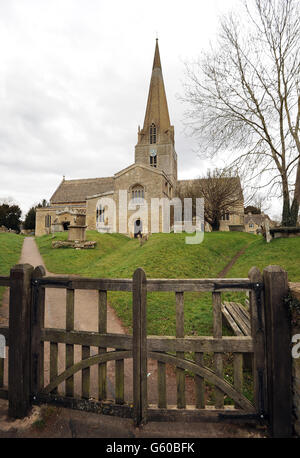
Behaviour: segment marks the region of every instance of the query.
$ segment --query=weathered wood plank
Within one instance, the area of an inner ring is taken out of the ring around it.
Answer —
[[[241,353],[234,354],[233,368],[234,370],[234,386],[237,391],[241,393],[242,393],[243,385],[243,355],[242,353]]]
[[[89,399],[90,395],[90,369],[89,367],[82,369],[82,398],[85,399]],[[90,347],[86,346],[82,346],[82,360],[86,359],[90,357]]]
[[[243,333],[232,316],[229,312],[227,305],[227,303],[223,303],[225,304],[222,304],[222,312],[225,324],[230,328],[231,328],[236,336],[241,336],[245,335]]]
[[[148,357],[153,359],[157,359],[168,364],[180,367],[204,378],[205,380],[219,388],[222,392],[228,395],[241,408],[250,413],[256,412],[254,406],[250,403],[248,399],[240,393],[230,384],[222,377],[217,376],[215,372],[206,367],[197,365],[193,362],[176,358],[175,356],[163,353],[149,352]]]
[[[148,403],[147,398],[147,318],[146,314],[147,294],[147,282],[145,272],[140,268],[135,271],[133,278],[133,388],[134,410],[134,421],[137,426],[147,422],[147,407]]]
[[[221,339],[216,339],[210,336],[187,336],[184,338],[177,338],[173,336],[148,336],[147,340],[148,350],[155,351],[159,351],[174,352],[178,351],[191,352],[233,352],[251,353],[253,349],[252,337],[248,336],[234,337],[236,336],[225,336]],[[62,329],[55,329],[47,328],[41,331],[41,337],[43,341],[49,341],[61,343],[67,343],[75,345],[81,345],[112,348],[132,349],[132,337],[127,335],[113,334],[99,334],[94,332],[84,331],[75,331],[67,332]]]
[[[158,407],[161,408],[166,408],[167,406],[166,382],[166,364],[162,362],[158,361],[157,360],[158,370],[157,380],[158,386]]]
[[[250,335],[251,331],[250,326],[250,314],[246,317],[244,313],[243,313],[241,309],[242,307],[235,303],[231,302],[227,304],[227,309],[231,315],[233,319],[238,325],[244,335]]]
[[[151,292],[160,291],[189,292],[217,292],[234,290],[237,291],[242,291],[249,290],[251,286],[249,280],[249,279],[240,278],[232,279],[221,279],[218,278],[214,279],[147,279],[147,291]]]
[[[184,338],[184,292],[175,292],[176,302],[176,338]],[[186,404],[185,391],[185,373],[184,369],[180,368],[176,368],[176,373],[177,395],[177,407],[180,409],[185,408]],[[176,357],[184,359],[184,352],[176,352]]]
[[[76,363],[71,367],[70,367],[60,374],[45,387],[42,391],[42,393],[47,394],[52,393],[53,389],[79,371],[85,368],[90,367],[95,364],[99,364],[99,363],[118,360],[132,357],[132,351],[121,351],[117,352],[113,351],[111,352],[107,352],[104,354],[98,354],[90,357],[84,360],[82,360]]]
[[[221,293],[219,292],[212,293],[213,305],[213,338],[222,338],[222,321],[221,298]],[[214,353],[214,370],[217,376],[223,378],[223,355],[220,353]],[[221,410],[224,406],[224,393],[217,387],[214,388],[215,402],[215,407]]]
[[[122,359],[120,360],[116,360],[115,363],[115,400],[116,404],[120,404],[120,405],[124,404],[124,360]]]
[[[57,377],[58,373],[58,344],[54,342],[50,342],[50,382],[51,382]],[[57,393],[57,387],[55,387],[52,392],[53,394]]]
[[[44,343],[41,339],[41,329],[44,328],[45,320],[45,289],[37,286],[36,282],[46,274],[45,270],[43,266],[37,266],[33,272],[32,279],[34,284],[32,289],[31,312],[31,393],[37,394],[44,385]]]
[[[90,290],[113,291],[123,291],[132,292],[132,279],[96,279],[88,278],[80,277],[82,278],[67,276],[69,277],[45,277],[38,283],[42,286],[48,288],[60,288],[73,290],[80,289]]]
[[[27,415],[30,408],[30,376],[31,372],[30,363],[30,313],[31,291],[31,280],[33,271],[33,267],[28,264],[20,264],[13,267],[10,272],[10,282],[11,286],[10,290],[9,311],[9,340],[10,344],[9,351],[9,372],[8,376],[9,380],[9,416],[16,418],[22,418]]]
[[[74,289],[67,289],[66,294],[66,331],[70,331],[74,330]],[[66,369],[74,365],[74,346],[71,344],[66,344]],[[74,377],[72,376],[66,379],[66,396],[74,396]]]
[[[107,291],[99,291],[98,302],[98,330],[100,334],[107,334]],[[104,364],[99,364],[98,369],[98,398],[100,401],[107,399],[107,363],[102,363]],[[99,354],[107,352],[106,346],[99,346]]]
[[[205,385],[204,378],[198,375],[195,375],[195,384],[196,404],[196,408],[199,409],[203,409],[205,406]],[[195,355],[195,363],[200,366],[203,366],[204,362],[203,353],[200,353],[196,352]]]
[[[0,388],[3,388],[4,384],[4,359],[2,358],[0,358]]]
[[[268,400],[270,424],[270,429],[272,437],[292,437],[292,404],[292,361],[290,349],[291,338],[289,309],[285,301],[289,291],[287,273],[280,266],[269,266],[264,269],[263,275],[265,287],[266,315],[266,349],[268,372]]]
[[[201,410],[195,410],[193,406],[186,406],[186,409],[177,409],[176,406],[169,406],[168,409],[156,409],[150,405],[148,411],[148,420],[151,421],[185,422],[198,422],[219,423],[220,421],[234,423],[234,422],[241,423],[257,423],[259,419],[258,415],[254,413],[250,414],[246,413],[241,409],[215,409],[211,410],[207,407]]]
[[[266,324],[265,319],[265,310],[264,295],[263,291],[259,291],[257,297],[254,291],[251,291],[249,297],[250,309],[251,329],[254,349],[253,360],[253,374],[254,396],[254,403],[258,412],[263,415],[268,411],[267,400],[266,357],[266,351],[265,328]],[[258,268],[254,267],[248,273],[250,281],[257,284],[262,283],[263,278],[261,273]]]

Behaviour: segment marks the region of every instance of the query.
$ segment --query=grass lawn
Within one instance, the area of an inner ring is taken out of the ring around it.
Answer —
[[[262,271],[267,265],[279,265],[287,271],[289,281],[300,282],[300,237],[286,239],[284,238],[272,240],[268,245],[263,238],[259,237],[247,248],[245,253],[240,257],[227,275],[229,277],[236,277],[240,276],[245,277],[252,266],[258,267]]]
[[[24,237],[13,233],[0,233],[0,275],[5,276],[9,275],[10,268],[17,263],[20,257],[22,247],[23,243]],[[5,289],[4,287],[0,287],[0,307],[1,304],[3,293]]]
[[[36,239],[38,245],[48,270],[55,273],[71,273],[89,277],[124,278],[131,278],[135,269],[139,267],[143,268],[149,278],[195,278],[216,277],[238,251],[252,243],[256,240],[256,236],[250,234],[225,232],[207,233],[202,244],[196,245],[185,245],[185,234],[153,234],[145,244],[141,247],[138,240],[130,239],[119,234],[100,234],[94,231],[87,231],[87,240],[97,240],[97,248],[93,250],[72,250],[67,248],[51,249],[52,236],[43,236]],[[175,335],[175,300],[174,293],[150,293],[148,297],[148,334]],[[190,335],[210,335],[212,331],[212,317],[211,294],[187,293],[185,297],[185,334]],[[125,326],[131,331],[132,323],[131,296],[127,293],[110,292],[108,296],[110,303]],[[67,239],[67,233],[56,234],[55,240],[63,240]]]

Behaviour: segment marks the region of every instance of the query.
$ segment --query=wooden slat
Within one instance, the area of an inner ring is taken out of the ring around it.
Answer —
[[[147,304],[147,291],[146,287],[147,281],[144,270],[140,268],[135,271],[133,278],[133,389],[134,411],[134,422],[136,426],[143,424],[147,421],[147,408],[148,406],[147,393],[147,312],[146,308]]]
[[[176,300],[176,338],[184,338],[184,292],[175,292]],[[184,369],[176,367],[176,372],[177,394],[177,407],[180,409],[185,408],[186,404],[185,393],[185,373]],[[176,352],[176,357],[184,359],[184,352]]]
[[[241,336],[245,335],[243,333],[233,318],[228,309],[228,303],[224,303],[223,305],[222,303],[222,312],[225,322],[233,331],[236,336]]]
[[[251,353],[253,350],[253,344],[252,337],[248,336],[225,336],[221,339],[216,339],[210,336],[187,336],[183,338],[177,338],[173,336],[148,336],[147,343],[149,351],[157,351],[174,352],[178,351],[191,352],[226,352]],[[60,343],[67,343],[75,345],[82,345],[99,347],[132,349],[132,337],[127,335],[113,334],[99,334],[94,332],[84,331],[75,331],[67,332],[62,329],[55,329],[47,328],[41,331],[41,337],[43,341],[50,341]]]
[[[4,359],[2,358],[0,358],[0,388],[3,388],[4,384]]]
[[[66,293],[66,331],[70,331],[74,330],[74,289],[67,289]],[[74,365],[74,345],[66,344],[66,369]],[[66,396],[74,396],[74,377],[72,376],[66,380]]]
[[[244,422],[247,423],[258,422],[259,418],[257,414],[253,413],[250,414],[241,409],[214,409],[210,410],[207,406],[204,410],[195,410],[193,406],[187,406],[187,408],[178,410],[175,406],[168,406],[168,409],[155,409],[150,404],[148,411],[148,420],[157,422],[159,421],[176,422],[176,421],[185,423],[192,422],[197,422],[218,423],[221,421],[226,421],[232,423],[236,422],[240,423]]]
[[[89,399],[90,395],[90,369],[89,367],[82,369],[82,398],[85,399]],[[82,358],[83,360],[89,358],[90,354],[90,347],[86,346],[82,346]]]
[[[116,360],[115,363],[115,402],[120,405],[124,404],[124,359],[120,359],[122,360]],[[121,351],[117,349],[116,351]]]
[[[171,291],[175,292],[196,291],[210,292],[217,291],[228,291],[232,290],[239,291],[243,291],[251,289],[250,281],[246,278],[239,278],[227,279],[214,278],[210,279],[149,279],[147,282],[147,291],[151,292],[156,291]],[[81,277],[81,278],[68,277],[45,277],[40,283],[43,287],[52,288],[84,289],[108,291],[132,291],[132,279],[94,279]]]
[[[54,380],[57,377],[58,373],[58,344],[54,342],[50,342],[50,382]],[[57,388],[54,388],[53,392],[52,393],[54,394],[58,392]]]
[[[241,353],[236,353],[238,354],[234,354],[234,360],[233,364],[234,372],[234,386],[237,391],[241,393],[242,393],[243,385],[243,354]]]
[[[212,294],[213,304],[213,336],[216,338],[222,338],[222,322],[221,299],[221,292],[217,292]],[[214,371],[219,377],[223,378],[223,357],[222,353],[214,353]],[[219,388],[215,387],[214,389],[215,399],[215,407],[221,409],[224,407],[224,394]]]
[[[167,406],[166,382],[166,364],[162,362],[159,361],[157,362],[158,366],[158,374],[157,378],[158,386],[158,407],[161,408],[166,408]]]
[[[149,358],[153,359],[157,359],[168,364],[175,365],[202,377],[208,382],[214,385],[219,387],[222,392],[226,394],[237,403],[240,408],[244,409],[250,413],[255,412],[255,408],[246,397],[236,391],[230,383],[229,383],[222,377],[217,376],[216,373],[211,370],[205,366],[199,366],[192,362],[187,360],[183,360],[179,359],[172,355],[164,353],[149,352]]]
[[[107,332],[107,291],[99,291],[98,302],[98,329],[99,333],[104,334]],[[107,363],[102,363],[104,364],[99,364],[98,369],[98,400],[105,400],[107,397]],[[106,346],[99,346],[98,350],[99,354],[107,352]]]
[[[205,385],[204,378],[198,375],[195,375],[195,384],[196,404],[196,408],[199,409],[203,409],[205,406]],[[195,363],[198,365],[203,366],[204,361],[203,358],[203,353],[197,353],[199,352],[195,353]]]
[[[41,329],[44,328],[45,322],[45,289],[37,286],[36,282],[45,275],[45,270],[43,266],[37,266],[34,271],[32,279],[34,283],[34,287],[32,289],[31,316],[31,355],[32,359],[31,368],[31,394],[37,394],[44,385],[44,343],[41,339]]]
[[[241,330],[244,336],[245,335],[250,335],[250,316],[248,316],[248,321],[246,318],[243,313],[240,309],[238,305],[235,303],[230,303],[228,309],[231,314],[233,318],[237,323]]]
[[[76,278],[70,276],[68,277],[45,277],[38,283],[42,286],[48,288],[52,288],[75,289],[93,290],[110,291],[125,291],[132,292],[132,279],[98,279],[86,278],[82,277],[80,278],[76,277]]]
[[[249,279],[240,278],[232,279],[225,279],[216,278],[212,279],[147,279],[147,291],[151,292],[158,291],[164,292],[162,291],[187,292],[187,291],[194,292],[214,292],[229,291],[233,290],[238,291],[242,291],[249,290],[251,286],[249,280]]]
[[[10,285],[10,277],[8,276],[0,276],[0,286],[9,287]]]
[[[264,294],[262,290],[260,293],[260,307],[258,307],[256,295],[254,291],[251,291],[249,299],[250,305],[251,327],[254,347],[253,362],[253,374],[254,396],[254,403],[258,412],[262,411],[266,412],[268,411],[267,400],[267,370],[266,353],[265,330],[266,326],[265,317]],[[249,272],[249,278],[251,282],[261,283],[263,279],[262,275],[258,268],[254,267]]]

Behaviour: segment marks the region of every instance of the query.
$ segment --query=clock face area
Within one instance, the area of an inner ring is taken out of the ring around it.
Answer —
[[[157,154],[157,153],[156,149],[151,149],[150,152],[151,157],[155,157]]]

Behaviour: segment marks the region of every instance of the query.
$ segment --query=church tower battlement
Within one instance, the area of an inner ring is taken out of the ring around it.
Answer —
[[[174,126],[171,125],[170,121],[167,101],[163,78],[158,42],[156,38],[155,51],[151,79],[143,128],[138,130],[138,142],[135,148],[135,162],[154,167],[164,172],[175,186],[177,178],[177,156],[174,145]]]

